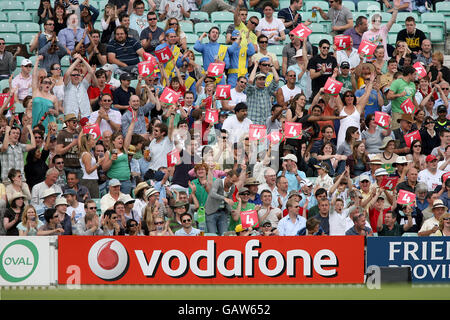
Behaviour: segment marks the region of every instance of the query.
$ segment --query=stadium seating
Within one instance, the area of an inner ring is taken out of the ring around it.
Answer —
[[[421,20],[422,24],[426,24],[430,32],[430,39],[432,43],[445,43],[445,31],[446,33],[445,18],[442,13],[434,12],[428,12],[421,15]]]
[[[179,28],[186,33],[193,33],[193,24],[191,22],[181,21],[179,23]]]
[[[190,33],[186,33],[186,41],[188,46],[191,45],[195,44],[196,40],[197,42],[198,36],[196,34]]]
[[[223,22],[228,22],[232,23],[234,20],[234,14],[230,12],[225,11],[222,11],[218,12],[213,12],[211,15],[211,21],[212,23]]]
[[[36,13],[38,8],[39,8],[40,1],[38,0],[28,0],[23,2],[24,8],[25,11],[30,12],[34,14]]]
[[[309,40],[312,45],[316,45],[317,46],[322,39],[326,39],[331,43],[333,43],[333,38],[331,35],[327,34],[312,34],[309,36]]]
[[[19,35],[30,33],[34,35],[40,31],[40,27],[39,24],[32,22],[18,22],[17,25],[17,32],[21,34]]]
[[[6,45],[16,44],[20,44],[21,43],[19,35],[15,33],[0,33],[0,38],[4,38],[5,40]]]
[[[30,12],[20,11],[12,11],[7,13],[8,15],[8,20],[11,22],[32,22],[33,20],[33,18]]]
[[[199,36],[205,32],[208,33],[211,28],[215,26],[215,24],[211,23],[199,23],[194,25],[194,32]]]
[[[352,1],[343,1],[342,3],[344,7],[348,8],[351,12],[355,12],[356,10],[356,6],[354,2]]]
[[[16,24],[8,22],[0,22],[0,31],[4,33],[17,33]]]
[[[305,2],[304,7],[306,12],[311,12],[312,8],[315,7],[319,7],[323,9],[324,10],[328,11],[329,7],[329,5],[327,1],[322,1],[318,0],[320,1],[309,1]]]
[[[13,11],[23,11],[24,9],[23,3],[20,1],[11,0],[9,1],[0,1],[0,11],[4,12]]]
[[[381,7],[379,2],[375,1],[359,1],[357,7],[358,11],[363,12],[373,12],[373,13],[381,11]]]
[[[209,22],[209,17],[208,13],[200,11],[192,11],[190,15],[190,19],[208,20]]]

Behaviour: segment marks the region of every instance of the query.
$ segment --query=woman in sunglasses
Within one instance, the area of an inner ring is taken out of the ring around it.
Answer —
[[[439,231],[442,236],[450,236],[450,213],[445,213],[440,217],[439,222]]]
[[[424,122],[424,126],[420,132],[421,139],[422,143],[422,153],[427,155],[431,153],[434,148],[440,145],[440,138],[438,133],[436,132],[435,127],[435,120],[430,116],[426,116]]]
[[[39,55],[36,60],[36,61],[32,75],[32,127],[36,126],[40,121],[45,129],[47,134],[48,126],[48,122],[56,122],[56,117],[59,113],[57,108],[58,106],[58,101],[55,95],[51,93],[51,88],[53,87],[53,83],[51,77],[45,77],[39,80],[39,62],[43,60],[43,56]]]
[[[182,48],[182,52],[186,52],[187,48],[187,43],[186,36],[185,32],[180,29],[180,27],[179,22],[177,18],[170,18],[166,20],[166,25],[164,29],[164,32],[171,28],[175,31],[177,38],[177,45],[181,50]]]
[[[155,230],[150,232],[149,235],[152,236],[173,236],[174,234],[170,228],[168,222],[165,221],[163,216],[161,215],[157,215],[154,219]]]

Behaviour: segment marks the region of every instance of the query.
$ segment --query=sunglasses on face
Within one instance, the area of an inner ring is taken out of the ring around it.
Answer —
[[[193,220],[189,219],[186,219],[181,221],[184,223],[190,222]]]
[[[97,209],[96,205],[95,207],[90,207],[87,209],[92,210],[97,210]]]
[[[260,44],[266,44],[269,42],[267,41],[259,41]]]
[[[258,22],[257,22],[250,20],[250,24],[251,23],[256,26],[258,25]]]
[[[162,221],[158,222],[153,223],[156,225],[162,225],[165,223]]]
[[[130,227],[137,227],[137,224],[130,224]]]

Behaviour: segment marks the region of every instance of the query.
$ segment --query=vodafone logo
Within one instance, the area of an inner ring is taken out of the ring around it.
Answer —
[[[124,246],[120,242],[115,239],[109,238],[105,238],[96,242],[91,248],[88,255],[88,261],[91,271],[100,278],[106,281],[115,281],[123,277],[127,271],[129,266],[129,258],[128,253]]]

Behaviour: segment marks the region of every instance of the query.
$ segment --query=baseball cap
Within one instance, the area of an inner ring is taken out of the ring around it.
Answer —
[[[23,59],[21,63],[21,66],[32,65],[33,65],[32,61],[29,59]]]
[[[167,35],[172,33],[176,34],[175,30],[173,28],[169,28],[165,33]]]
[[[300,196],[298,197],[302,198],[301,194],[297,191],[295,190],[291,190],[288,195],[288,199],[292,197],[293,196]]]
[[[265,74],[261,72],[260,72],[256,74],[255,79],[263,77],[266,78],[266,74]]]
[[[238,37],[240,34],[241,33],[237,30],[234,30],[231,35],[233,37]]]
[[[113,65],[109,64],[106,64],[104,65],[100,68],[106,71],[110,71],[113,72],[114,70],[114,69]]]
[[[430,162],[434,160],[437,160],[437,157],[431,154],[426,157],[426,162]]]
[[[259,62],[260,63],[268,61],[269,61],[271,60],[267,57],[264,57],[260,59]]]
[[[342,68],[350,68],[350,65],[348,61],[343,61],[340,66]]]
[[[296,156],[292,154],[289,154],[281,158],[283,160],[291,160],[295,162],[297,162],[297,158]]]
[[[359,179],[360,183],[362,181],[369,181],[370,183],[370,179],[369,176],[364,174],[365,175],[361,175],[360,177],[360,181]]]
[[[128,73],[122,73],[119,78],[119,80],[132,80],[132,78],[130,74]]]
[[[441,112],[445,112],[443,111],[447,112],[447,107],[444,105],[439,105],[437,109],[437,113]]]
[[[77,192],[73,189],[66,189],[63,194],[63,196],[70,195],[77,195]]]
[[[411,162],[407,160],[405,156],[398,156],[394,164],[405,164]]]
[[[119,186],[121,185],[120,181],[117,179],[114,178],[110,180],[109,185],[110,187]]]
[[[249,189],[247,187],[243,187],[240,189],[239,190],[238,194],[242,194],[246,192],[249,192]]]

